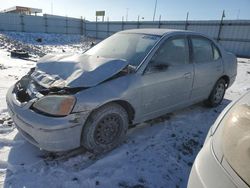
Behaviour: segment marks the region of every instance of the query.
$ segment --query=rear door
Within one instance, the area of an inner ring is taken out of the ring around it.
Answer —
[[[142,104],[143,114],[148,117],[152,118],[160,115],[182,104],[186,103],[190,99],[193,81],[194,72],[193,68],[193,64],[190,64],[189,59],[189,52],[188,41],[186,36],[176,36],[167,39],[160,46],[151,59],[144,73],[141,78],[142,84]]]
[[[191,36],[190,38],[189,36],[191,47],[192,45],[192,60],[194,64],[194,81],[192,94],[191,98],[195,101],[199,101],[208,98],[209,95],[213,87],[218,79],[222,76],[223,72],[223,64],[221,56],[219,50],[213,42],[213,41],[201,36]]]

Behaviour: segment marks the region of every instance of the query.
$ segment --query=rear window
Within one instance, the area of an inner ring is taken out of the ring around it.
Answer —
[[[244,181],[250,186],[250,101],[242,100],[240,104],[236,104],[226,115],[222,121],[224,125],[222,132],[222,147],[225,158],[230,165],[233,169],[242,179]]]

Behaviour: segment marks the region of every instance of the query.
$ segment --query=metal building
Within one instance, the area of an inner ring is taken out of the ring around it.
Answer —
[[[13,6],[15,7],[11,7],[7,9],[2,10],[1,12],[4,13],[13,13],[24,14],[29,15],[33,14],[37,15],[37,13],[42,13],[42,9],[34,8],[27,7],[17,6]]]

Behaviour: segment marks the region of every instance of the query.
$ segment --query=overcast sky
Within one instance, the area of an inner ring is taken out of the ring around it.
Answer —
[[[58,15],[73,17],[84,17],[89,20],[95,20],[95,10],[106,10],[106,20],[108,16],[110,20],[121,20],[123,15],[125,20],[128,12],[128,20],[137,20],[139,14],[141,19],[143,16],[145,20],[152,20],[153,16],[155,1],[157,0],[0,0],[0,9],[4,9],[9,7],[18,5],[21,6],[26,6],[43,9],[43,13],[51,14],[52,13]],[[220,19],[223,10],[225,10],[226,15],[226,19],[250,19],[250,0],[170,0],[158,0],[156,12],[156,18],[158,19],[161,14],[162,20],[184,20],[188,11],[189,11],[189,19],[202,20]]]

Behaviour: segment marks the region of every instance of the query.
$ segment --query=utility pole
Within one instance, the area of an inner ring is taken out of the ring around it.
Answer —
[[[189,12],[187,12],[186,19],[187,22],[189,17]]]
[[[162,27],[161,26],[161,16],[160,14],[159,19],[158,28]]]
[[[155,4],[153,17],[153,21],[155,21],[155,17],[157,5],[157,0],[155,0]]]
[[[189,13],[188,11],[186,17],[185,29],[186,31],[188,27],[188,23]]]
[[[126,8],[126,21],[128,21],[128,10],[130,9]]]
[[[140,28],[140,15],[138,15],[137,24],[137,28]]]

